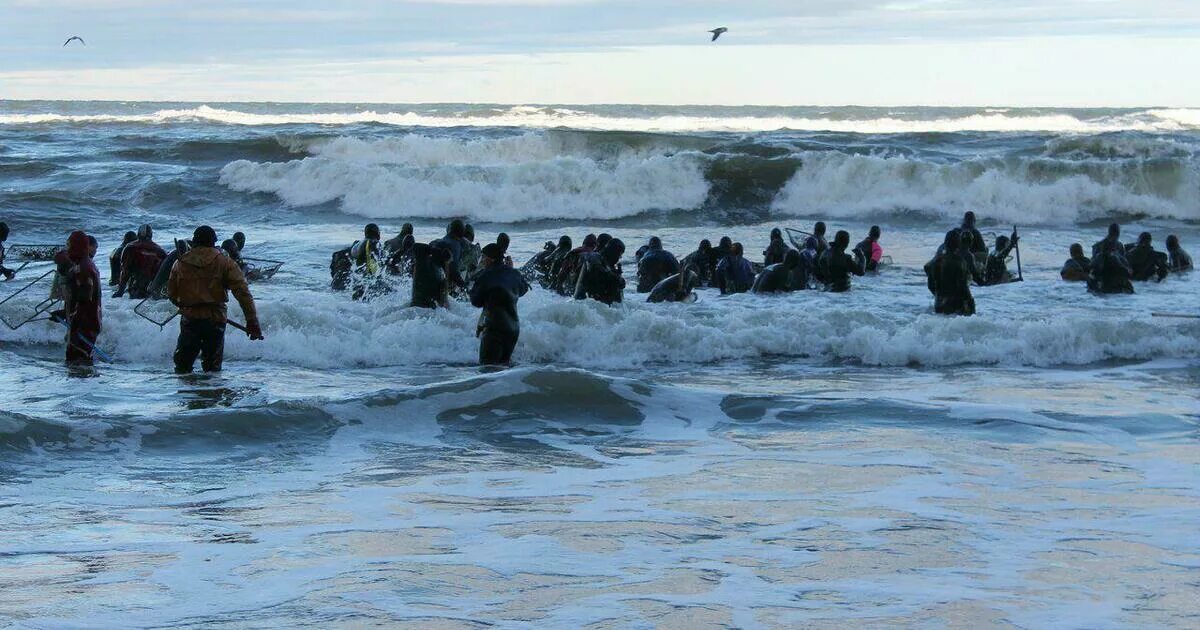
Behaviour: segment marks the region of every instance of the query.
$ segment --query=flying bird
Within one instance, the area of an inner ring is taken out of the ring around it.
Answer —
[[[64,41],[63,47],[67,46],[67,45],[76,40],[80,42],[82,45],[86,46],[86,42],[82,38],[78,36],[73,36]]]
[[[711,41],[716,41],[723,34],[729,30],[725,27],[721,27],[708,31],[708,32],[712,33],[712,37]]]

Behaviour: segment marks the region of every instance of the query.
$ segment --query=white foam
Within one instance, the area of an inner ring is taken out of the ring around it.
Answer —
[[[297,124],[332,125],[378,124],[420,127],[484,126],[545,128],[564,127],[576,129],[671,132],[716,131],[745,132],[772,131],[781,129],[862,133],[962,132],[1028,132],[1099,133],[1128,130],[1149,131],[1180,131],[1200,127],[1200,109],[1155,110],[1085,119],[1066,113],[1022,113],[1018,110],[999,110],[962,116],[951,116],[922,120],[890,115],[869,119],[850,119],[777,115],[733,115],[729,116],[690,114],[635,116],[606,115],[569,108],[523,106],[501,107],[485,110],[475,108],[439,115],[409,111],[361,111],[290,113],[258,113],[203,105],[185,109],[165,109],[143,114],[73,114],[49,113],[0,115],[0,124],[20,125],[64,123],[131,123],[160,124],[204,122],[254,126]]]
[[[651,210],[693,208],[704,202],[708,192],[701,157],[687,153],[669,155],[629,151],[607,160],[567,151],[560,143],[537,133],[514,137],[482,140],[460,140],[413,135],[370,142],[346,137],[312,147],[313,156],[284,163],[256,163],[239,159],[223,167],[219,182],[237,191],[273,193],[290,206],[306,206],[338,201],[346,213],[375,218],[408,217],[437,218],[465,216],[478,220],[509,222],[556,218],[604,219],[635,215]]]
[[[1088,173],[1047,173],[1046,164],[1034,159],[984,159],[945,164],[899,156],[849,155],[837,152],[805,152],[802,156],[803,164],[774,200],[773,210],[782,215],[850,218],[879,213],[918,211],[953,218],[970,209],[998,220],[1026,224],[1063,224],[1107,218],[1115,213],[1190,220],[1200,220],[1200,174],[1190,162],[1178,166],[1178,177],[1162,177],[1150,171],[1157,166],[1152,160],[1133,165],[1122,162],[1084,165]]]
[[[627,292],[628,303],[611,308],[592,301],[575,301],[537,290],[521,301],[522,334],[516,357],[519,362],[565,366],[627,368],[659,363],[680,364],[752,359],[771,356],[807,357],[816,361],[847,360],[875,366],[939,366],[968,365],[1036,366],[1085,365],[1108,361],[1200,357],[1200,326],[1182,320],[1152,319],[1143,311],[1178,302],[1185,286],[1157,287],[1155,296],[1132,313],[1111,308],[1129,305],[1088,296],[1080,286],[1046,282],[976,290],[981,314],[971,319],[931,315],[923,286],[883,288],[860,280],[859,287],[845,296],[815,292],[772,297],[745,295],[722,299],[707,291],[698,304],[646,304],[638,294]],[[464,303],[453,303],[450,310],[405,309],[409,288],[401,283],[399,292],[368,304],[351,302],[345,294],[299,290],[257,291],[268,343],[253,343],[231,333],[227,353],[241,361],[253,359],[314,369],[364,368],[434,364],[471,364],[476,358],[475,327],[479,311]],[[164,333],[135,315],[129,302],[110,299],[105,305],[105,332],[100,343],[122,362],[162,364],[174,348],[173,327]],[[0,341],[61,345],[61,328],[34,323],[16,332],[0,331]],[[1056,306],[1046,299],[1049,292],[1078,292],[1078,308]]]

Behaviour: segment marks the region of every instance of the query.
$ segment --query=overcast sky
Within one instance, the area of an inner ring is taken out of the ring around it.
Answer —
[[[1200,0],[345,0],[0,0],[0,98],[278,101],[892,105],[1200,106]],[[712,44],[706,31],[721,25],[731,30]],[[61,46],[70,34],[83,36],[88,45]]]

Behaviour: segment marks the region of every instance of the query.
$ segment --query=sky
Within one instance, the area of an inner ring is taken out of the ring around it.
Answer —
[[[1200,106],[1200,0],[342,0],[0,0],[0,99],[357,102],[459,102],[587,104],[1058,106],[1103,107]],[[730,31],[712,43],[707,31],[721,25]],[[85,38],[87,45],[61,45],[72,34]]]

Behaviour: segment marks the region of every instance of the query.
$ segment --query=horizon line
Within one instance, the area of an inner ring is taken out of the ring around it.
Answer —
[[[93,103],[116,104],[183,104],[204,105],[213,104],[236,105],[240,104],[259,105],[361,105],[420,106],[453,105],[518,107],[523,106],[550,107],[603,107],[626,106],[650,107],[743,108],[834,108],[843,109],[856,108],[869,109],[892,108],[935,109],[998,109],[1021,110],[1051,109],[1060,110],[1085,110],[1100,109],[1115,110],[1200,109],[1200,105],[1167,105],[1163,104],[1128,106],[1104,105],[1048,105],[960,104],[956,105],[934,104],[876,104],[872,105],[854,104],[760,104],[756,103],[730,104],[621,102],[587,103],[522,101],[518,102],[483,101],[314,101],[262,100],[222,100],[216,99],[188,100],[125,99],[0,98],[0,103]]]

